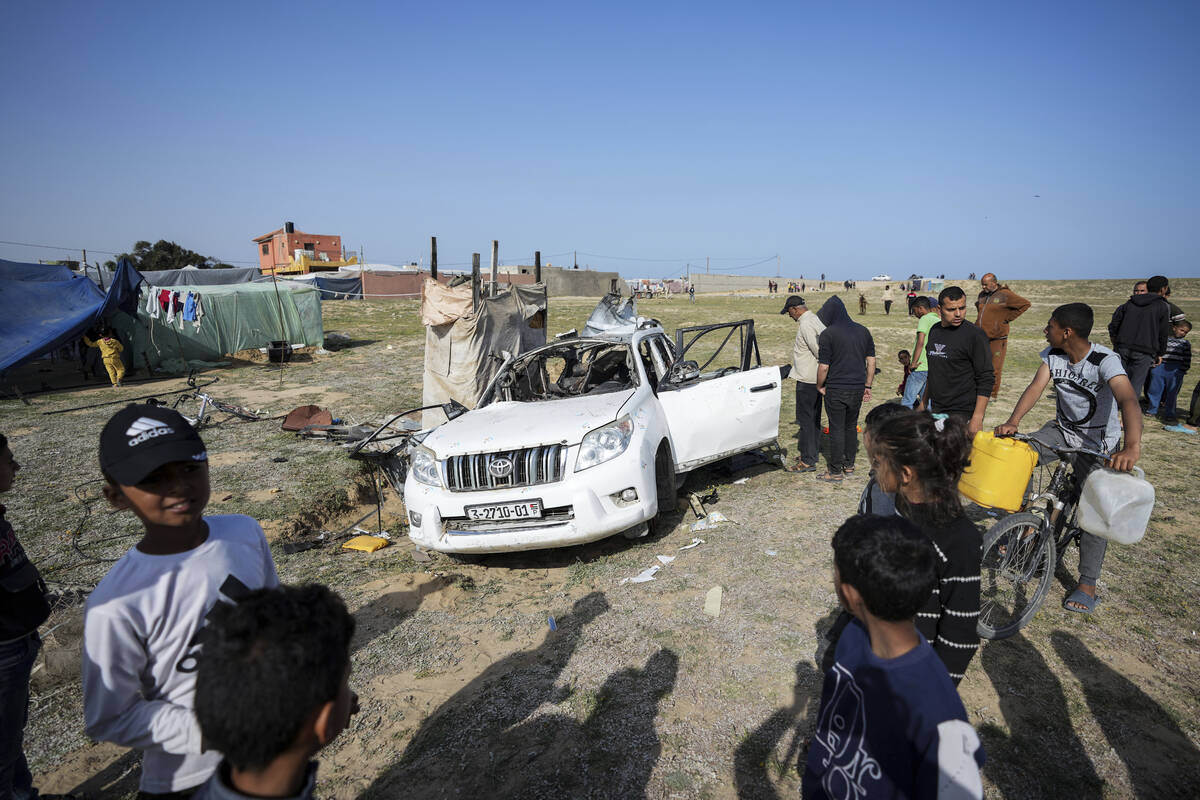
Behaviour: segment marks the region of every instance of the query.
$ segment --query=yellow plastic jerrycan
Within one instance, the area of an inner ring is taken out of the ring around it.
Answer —
[[[981,431],[975,435],[970,456],[970,464],[964,471],[958,485],[959,492],[980,506],[1012,511],[1018,510],[1022,505],[1028,484],[1038,460],[1037,452],[1027,443],[1010,438],[999,438],[988,432]]]

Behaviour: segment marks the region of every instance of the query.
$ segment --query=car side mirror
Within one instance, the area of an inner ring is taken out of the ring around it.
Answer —
[[[452,420],[466,413],[469,410],[464,406],[453,399],[442,405],[442,409],[448,421]]]

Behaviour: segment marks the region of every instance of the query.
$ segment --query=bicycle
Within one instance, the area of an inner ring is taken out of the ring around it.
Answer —
[[[1050,583],[1068,547],[1073,543],[1078,545],[1082,531],[1075,524],[1082,484],[1069,457],[1075,455],[1091,456],[1105,462],[1109,455],[1085,448],[1058,448],[1039,442],[1042,447],[1052,450],[1059,459],[1045,490],[1027,499],[1022,509],[1003,518],[988,530],[984,537],[981,567],[980,610],[976,629],[983,639],[998,639],[1012,636],[1028,623],[1040,608],[1050,590]],[[1033,437],[1012,433],[1011,438],[1027,442],[1033,441]]]
[[[186,379],[191,391],[176,398],[171,408],[180,412],[193,428],[199,430],[207,423],[211,421],[210,408],[241,419],[247,421],[259,421],[266,418],[256,412],[224,402],[200,391],[196,384],[194,373],[190,373]],[[198,413],[194,417],[186,414],[180,410],[180,405],[188,401],[199,402],[200,406]]]

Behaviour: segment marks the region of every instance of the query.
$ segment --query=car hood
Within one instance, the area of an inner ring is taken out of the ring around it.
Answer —
[[[618,418],[621,409],[636,390],[630,389],[620,392],[536,402],[499,402],[471,411],[433,430],[422,442],[440,459],[455,455],[504,451],[557,443],[578,444],[586,433]]]

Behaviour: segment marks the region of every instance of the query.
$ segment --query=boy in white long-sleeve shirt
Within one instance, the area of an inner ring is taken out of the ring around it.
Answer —
[[[279,585],[275,567],[260,525],[243,515],[202,516],[210,494],[207,454],[202,440],[178,412],[151,405],[130,405],[113,415],[100,435],[100,465],[107,482],[103,492],[116,509],[129,509],[142,521],[146,534],[109,572],[87,600],[82,671],[86,728],[89,736],[144,751],[140,787],[143,797],[186,798],[213,773],[221,754],[204,750],[193,706],[197,657],[203,641],[206,615],[218,601],[236,601],[250,590]]]

